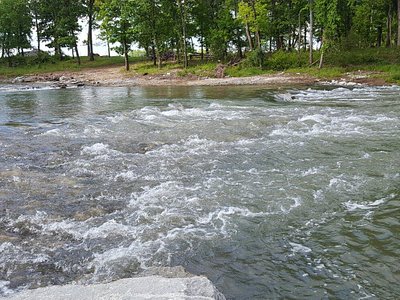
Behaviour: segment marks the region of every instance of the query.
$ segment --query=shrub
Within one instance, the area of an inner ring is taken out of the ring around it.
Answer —
[[[261,68],[264,67],[265,57],[265,56],[264,52],[260,49],[258,48],[247,53],[245,63],[246,66],[251,67],[257,67]]]
[[[277,51],[270,56],[266,64],[267,67],[271,69],[279,71],[284,70],[291,68],[296,68],[300,67],[305,66],[307,65],[307,61],[306,54],[305,53],[293,52]]]
[[[373,49],[360,49],[362,50],[342,51],[338,51],[332,50],[327,53],[326,58],[326,62],[329,64],[342,67],[345,67],[353,65],[377,64],[385,62],[384,60],[377,50]]]

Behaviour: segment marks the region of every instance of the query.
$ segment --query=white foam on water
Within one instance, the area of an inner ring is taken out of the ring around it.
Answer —
[[[10,283],[11,282],[7,281],[0,280],[0,295],[6,295],[4,296],[10,295],[14,293],[9,287]]]
[[[289,213],[294,209],[301,206],[302,202],[302,198],[300,197],[288,197],[288,199],[286,199],[290,201],[288,207],[284,205],[285,204],[280,205],[280,209],[284,214],[288,214]]]
[[[11,92],[21,92],[32,91],[49,90],[53,90],[58,89],[57,87],[48,85],[49,86],[41,85],[18,85],[15,84],[11,85],[1,85],[0,88],[0,92],[10,93]]]
[[[161,126],[175,126],[176,122],[194,123],[199,122],[210,121],[233,120],[248,119],[251,114],[248,110],[240,107],[231,107],[227,108],[217,104],[213,105],[212,104],[205,108],[187,108],[180,104],[169,104],[167,108],[162,110],[160,108],[150,107],[145,107],[133,112],[133,118],[139,122],[144,123]]]
[[[15,245],[9,242],[5,242],[0,245],[0,268],[5,269],[10,269],[8,267],[23,264],[32,264],[34,265],[49,261],[51,259],[49,255],[42,253],[36,253],[32,250],[24,250],[22,246]]]
[[[84,135],[92,137],[98,137],[104,134],[104,129],[97,127],[93,125],[89,125],[84,129],[83,133]]]
[[[109,145],[101,143],[97,143],[91,146],[86,146],[82,148],[82,154],[96,155],[100,155],[107,154],[110,152]]]
[[[216,207],[210,211],[197,206],[198,199],[190,199],[186,201],[177,203],[171,193],[176,194],[176,183],[169,182],[154,188],[146,188],[142,195],[135,196],[132,204],[135,204],[131,218],[138,219],[147,218],[147,221],[137,223],[134,227],[137,231],[135,240],[128,246],[114,248],[101,253],[96,253],[94,260],[90,263],[89,268],[94,266],[96,274],[100,274],[115,264],[119,264],[125,260],[137,261],[143,269],[169,259],[171,255],[192,249],[195,240],[204,240],[229,238],[237,229],[237,218],[252,218],[265,217],[272,214],[264,212],[254,212],[244,207]],[[178,241],[184,241],[184,247],[176,249]],[[157,208],[153,217],[148,209]],[[156,207],[157,199],[164,205]],[[191,202],[191,207],[187,207],[187,202]],[[189,217],[190,221],[185,220]]]
[[[328,123],[331,119],[330,117],[326,115],[316,114],[314,115],[310,115],[304,116],[298,119],[298,122],[303,122],[312,121],[318,123]]]
[[[5,242],[1,244],[0,245],[0,253],[2,253],[14,247],[15,246],[11,243],[9,242]]]
[[[368,153],[363,153],[365,154],[361,157],[364,159],[370,159],[371,157],[372,156]]]
[[[337,136],[366,135],[370,136],[374,132],[371,126],[376,126],[376,121],[375,117],[365,115],[359,116],[352,115],[346,116],[337,114],[317,115],[306,115],[297,119],[296,121],[292,120],[286,124],[278,125],[271,131],[270,136],[298,137],[302,138],[304,137],[333,136]],[[383,123],[378,123],[380,127]],[[395,122],[392,118],[391,122]]]
[[[35,215],[20,215],[15,221],[15,223],[20,223],[25,222],[35,224],[42,224],[48,217],[47,213],[42,211],[37,211]]]
[[[305,171],[302,171],[301,175],[304,177],[307,176],[318,174],[322,172],[323,168],[321,167],[312,167]]]
[[[348,177],[343,174],[342,174],[338,176],[331,179],[330,179],[328,187],[331,190],[336,192],[341,191],[352,192],[356,192],[360,190],[365,184],[367,180],[365,176],[364,175],[360,175],[349,177]],[[340,163],[338,166],[340,167]]]
[[[70,220],[56,221],[49,221],[45,224],[41,224],[41,228],[42,234],[48,235],[59,234],[67,234],[72,235],[74,239],[79,240],[85,240],[101,238],[108,238],[114,236],[122,236],[132,238],[134,239],[136,237],[137,229],[132,226],[122,224],[112,219],[105,222],[100,225],[91,224],[91,219],[82,222]]]
[[[85,155],[94,156],[96,160],[101,160],[105,161],[109,160],[113,157],[116,157],[123,156],[123,153],[119,151],[112,149],[111,150],[109,144],[97,143],[91,146],[84,146],[81,151],[81,155]],[[91,166],[90,163],[89,166]]]
[[[324,191],[320,189],[319,190],[313,191],[313,196],[314,200],[320,202],[318,201],[323,201],[325,198]]]
[[[120,235],[135,239],[137,234],[135,229],[131,226],[126,225],[118,223],[114,220],[110,220],[97,227],[92,227],[82,235],[84,239],[99,238],[106,238],[113,235]]]
[[[307,102],[322,103],[328,101],[341,101],[345,102],[366,101],[372,101],[383,98],[386,91],[390,94],[396,91],[400,91],[399,87],[395,86],[390,87],[358,87],[354,88],[350,87],[341,87],[330,90],[324,90],[310,89],[303,91],[292,91],[284,94],[280,94],[275,96],[277,100],[283,102]]]
[[[172,201],[176,198],[182,193],[183,187],[179,182],[175,181],[167,181],[169,182],[164,182],[154,187],[148,187],[150,186],[143,187],[143,192],[139,193],[133,193],[130,202],[130,206],[134,206],[138,204],[142,204],[147,205],[157,203],[167,204]]]
[[[120,179],[124,180],[125,181],[133,181],[137,180],[140,176],[139,174],[134,172],[135,171],[127,171],[125,172],[120,173],[116,175],[115,174],[114,180],[117,181]]]
[[[174,144],[169,145],[167,144],[146,153],[147,155],[166,158],[166,157],[171,158],[175,157],[179,159],[186,155],[195,155],[206,154],[210,153],[211,149],[215,148],[220,144],[214,141],[203,138],[201,138],[197,135],[194,135],[182,140],[181,140]]]
[[[60,129],[58,128],[53,129],[49,130],[44,133],[40,134],[43,136],[62,136],[62,133]]]
[[[120,113],[119,113],[114,116],[110,116],[106,117],[106,121],[107,120],[112,123],[115,124],[119,124],[124,122],[130,119],[126,116]]]
[[[303,245],[297,243],[291,242],[289,242],[290,246],[292,247],[292,251],[296,253],[308,253],[312,252],[312,249]]]
[[[372,202],[364,203],[355,203],[351,201],[344,203],[345,208],[350,212],[358,210],[372,210],[377,208],[383,204],[385,204],[388,200],[393,198],[395,196],[393,195],[388,195],[390,196],[380,199],[376,200]]]

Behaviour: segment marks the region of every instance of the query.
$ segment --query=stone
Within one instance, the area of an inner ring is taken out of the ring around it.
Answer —
[[[160,276],[148,276],[142,277],[123,279],[106,284],[84,285],[73,284],[62,286],[55,286],[23,291],[5,298],[5,300],[88,300],[94,299],[99,300],[139,300],[150,299],[165,300],[169,299],[180,300],[225,300],[225,298],[206,277],[200,276],[177,278],[167,278]]]

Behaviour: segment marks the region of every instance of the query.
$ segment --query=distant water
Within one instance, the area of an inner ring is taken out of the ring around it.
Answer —
[[[34,90],[2,86],[0,90],[0,294],[4,296],[22,289],[74,282],[88,283],[103,282],[134,276],[152,266],[183,266],[190,272],[207,276],[230,299],[399,299],[400,215],[400,91],[398,87],[319,88],[274,90],[257,87],[195,87],[91,88],[64,90],[40,89]]]

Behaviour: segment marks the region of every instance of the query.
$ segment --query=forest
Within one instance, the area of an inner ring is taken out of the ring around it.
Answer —
[[[88,56],[90,60],[95,60],[95,52],[93,48],[93,28],[101,28],[102,39],[115,46],[115,50],[125,57],[125,67],[129,71],[129,54],[133,46],[144,50],[148,59],[160,68],[165,60],[172,59],[187,67],[190,58],[195,57],[200,60],[211,60],[235,63],[245,58],[250,65],[262,67],[266,56],[270,53],[292,52],[308,52],[308,64],[323,66],[324,54],[329,52],[356,49],[396,47],[400,45],[400,0],[146,0],[0,0],[0,46],[2,59],[22,57],[33,47],[37,53],[38,64],[45,59],[46,55],[42,54],[43,44],[51,49],[57,59],[63,59],[63,48],[73,49],[79,64],[81,55],[78,50],[78,35],[83,29],[82,23],[86,23]],[[312,52],[317,50],[319,54],[316,62]],[[32,46],[32,37],[38,44]]]

